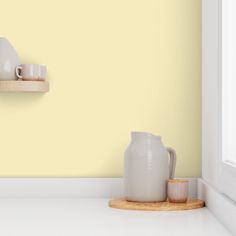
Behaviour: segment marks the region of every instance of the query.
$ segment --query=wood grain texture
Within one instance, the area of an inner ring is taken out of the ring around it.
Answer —
[[[185,203],[171,203],[167,201],[165,202],[141,203],[143,202],[133,202],[127,201],[123,198],[119,198],[117,199],[113,199],[109,201],[109,206],[113,208],[130,210],[134,210],[153,211],[174,211],[189,210],[201,208],[205,205],[204,201],[200,200],[189,200]]]
[[[0,92],[48,92],[49,90],[49,83],[46,81],[23,81],[19,80],[15,81],[14,80],[10,81],[0,81]]]

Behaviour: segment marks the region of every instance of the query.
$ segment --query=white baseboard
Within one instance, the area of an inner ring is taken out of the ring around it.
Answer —
[[[122,178],[44,178],[36,177],[34,178],[0,178],[0,198],[6,197],[9,198],[79,198],[99,198],[116,197],[122,194]]]
[[[0,178],[0,198],[66,198],[108,198],[123,197],[123,178]],[[197,178],[189,178],[189,195],[192,199],[197,197]]]
[[[223,194],[219,192],[214,188],[201,179],[198,179],[198,198],[205,201],[206,205],[207,208],[223,223],[225,227],[233,233],[233,235],[236,235],[236,203]]]

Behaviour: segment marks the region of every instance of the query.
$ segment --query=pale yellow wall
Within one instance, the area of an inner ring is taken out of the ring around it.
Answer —
[[[178,155],[177,176],[200,176],[200,43],[200,0],[57,0],[8,0],[1,3],[0,26],[0,35],[8,38],[17,50],[23,63],[42,63],[48,66],[51,91],[47,94],[0,94],[0,176],[120,176],[123,172],[123,152],[130,140],[129,133],[133,130],[149,131],[162,136],[165,144],[175,148]]]

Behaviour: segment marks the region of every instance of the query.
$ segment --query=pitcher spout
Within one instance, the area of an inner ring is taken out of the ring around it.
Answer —
[[[132,139],[143,138],[152,138],[161,139],[161,136],[158,136],[148,132],[134,131],[132,132],[131,133],[131,137]]]

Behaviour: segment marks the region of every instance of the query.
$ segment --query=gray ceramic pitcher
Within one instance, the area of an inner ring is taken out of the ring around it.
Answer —
[[[176,156],[175,151],[171,148],[165,148],[161,140],[161,136],[156,136],[150,133],[142,132],[132,132],[131,135],[132,140],[125,153],[124,185],[125,187],[125,198],[130,201],[149,202],[156,202],[165,201],[167,197],[167,183],[168,179],[172,179],[174,176],[175,167],[176,163]]]

